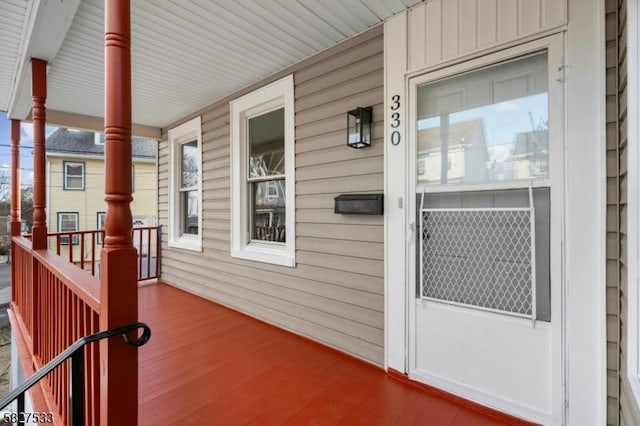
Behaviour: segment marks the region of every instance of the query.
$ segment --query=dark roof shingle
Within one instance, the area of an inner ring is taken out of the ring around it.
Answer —
[[[64,153],[82,155],[94,155],[98,157],[104,156],[104,144],[95,144],[95,133],[86,131],[77,131],[64,128],[59,128],[50,135],[46,140],[46,151],[54,153]],[[157,142],[153,140],[147,139],[133,138],[132,143],[133,157],[141,159],[156,159]]]

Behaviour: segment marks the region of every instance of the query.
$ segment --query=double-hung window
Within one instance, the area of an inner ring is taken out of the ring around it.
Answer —
[[[85,188],[84,174],[85,174],[85,162],[66,162],[66,160],[63,164],[63,186],[64,190],[84,190]]]
[[[169,246],[197,251],[202,251],[202,188],[201,145],[202,141],[201,132],[201,119],[198,117],[173,129],[169,130],[168,134],[170,153],[170,215]]]
[[[104,232],[106,216],[106,212],[97,212],[97,228],[98,230],[102,230],[102,232],[97,233],[97,244],[101,244],[103,243],[103,231]]]
[[[232,237],[231,256],[286,266],[295,266],[295,249],[294,164],[293,77],[288,76],[231,102],[232,180]]]
[[[57,214],[58,224],[58,232],[71,232],[78,231],[79,223],[79,214],[76,212],[60,212]],[[69,245],[69,235],[61,235],[60,238],[60,245]],[[77,245],[79,242],[79,235],[72,235],[72,244]]]

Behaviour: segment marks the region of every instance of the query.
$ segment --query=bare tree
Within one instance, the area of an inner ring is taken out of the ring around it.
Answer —
[[[10,175],[7,170],[0,170],[0,201],[9,201],[11,188]]]

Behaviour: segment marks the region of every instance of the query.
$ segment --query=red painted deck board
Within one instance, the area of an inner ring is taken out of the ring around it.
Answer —
[[[392,378],[380,369],[334,350],[164,284],[142,286],[139,291],[139,318],[152,328],[152,337],[148,344],[140,349],[139,364],[139,425],[171,424],[244,425],[332,425],[336,424],[353,425],[462,425],[469,426],[514,424],[506,418],[501,421]]]

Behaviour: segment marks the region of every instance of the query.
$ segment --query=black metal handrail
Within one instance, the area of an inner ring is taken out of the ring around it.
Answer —
[[[71,418],[69,424],[73,426],[81,426],[84,422],[84,345],[121,334],[127,344],[135,347],[139,347],[147,343],[151,335],[151,331],[148,325],[138,322],[86,336],[79,339],[49,362],[45,366],[6,396],[0,400],[0,410],[11,404],[14,400],[18,401],[17,413],[20,420],[24,420],[25,404],[25,393],[48,374],[71,357],[71,386],[70,393],[71,407],[70,414]],[[132,339],[127,333],[141,328],[143,331],[139,338]]]

